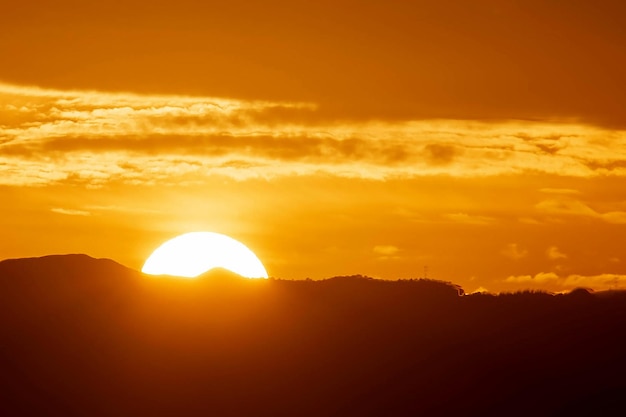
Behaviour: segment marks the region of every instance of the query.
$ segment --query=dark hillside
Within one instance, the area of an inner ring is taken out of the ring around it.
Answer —
[[[144,276],[111,261],[75,255],[0,262],[0,415],[15,416],[359,416],[431,416],[470,415],[517,416],[626,415],[626,408],[620,400],[626,390],[626,338],[622,337],[626,320],[626,295],[621,292],[595,294],[579,291],[564,296],[535,293],[459,296],[459,288],[446,282],[421,280],[383,281],[358,276],[333,278],[323,281],[245,280],[223,271],[212,271],[197,280]]]

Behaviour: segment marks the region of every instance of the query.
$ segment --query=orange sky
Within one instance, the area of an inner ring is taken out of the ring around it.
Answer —
[[[156,246],[170,237],[192,230],[210,230],[228,234],[248,244],[265,263],[270,275],[287,278],[315,278],[355,273],[387,278],[419,277],[427,264],[430,276],[458,283],[470,292],[481,287],[496,291],[536,288],[560,291],[583,285],[595,288],[626,287],[626,186],[626,97],[623,93],[626,70],[626,7],[621,1],[567,2],[485,0],[473,1],[316,1],[218,2],[182,1],[174,2],[34,2],[6,5],[0,18],[0,226],[3,231],[0,258],[76,252],[111,258],[136,269]]]

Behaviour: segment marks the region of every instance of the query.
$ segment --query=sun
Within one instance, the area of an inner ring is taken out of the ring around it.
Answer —
[[[247,278],[268,278],[268,274],[260,260],[250,249],[240,242],[226,235],[210,232],[191,232],[176,237],[165,242],[154,251],[146,261],[142,269],[143,273],[153,275],[168,275],[184,277],[195,277],[214,268],[223,268]]]

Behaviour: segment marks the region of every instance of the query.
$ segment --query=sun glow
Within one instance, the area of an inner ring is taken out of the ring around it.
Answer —
[[[142,269],[143,273],[154,275],[170,275],[190,278],[195,277],[214,268],[223,268],[247,278],[269,278],[263,265],[256,255],[242,243],[225,235],[211,232],[191,232],[174,238],[164,243],[154,251],[146,261]]]

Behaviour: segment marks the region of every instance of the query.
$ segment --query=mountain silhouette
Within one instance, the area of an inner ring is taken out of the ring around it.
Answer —
[[[213,270],[196,279],[144,275],[109,260],[79,255],[59,255],[0,261],[0,415],[13,416],[372,416],[517,416],[626,415],[622,398],[626,388],[626,364],[623,326],[626,321],[625,292],[595,293],[582,289],[562,296],[531,292],[497,295],[487,294],[465,295],[457,285],[435,280],[384,281],[361,276],[336,277],[322,281],[269,279],[249,280],[223,270]]]
[[[13,259],[9,259],[0,261],[0,277],[35,277],[43,275],[53,278],[57,276],[96,275],[108,275],[113,277],[135,273],[135,271],[109,259],[96,259],[84,254],[71,254],[67,255],[51,255],[40,257]]]

